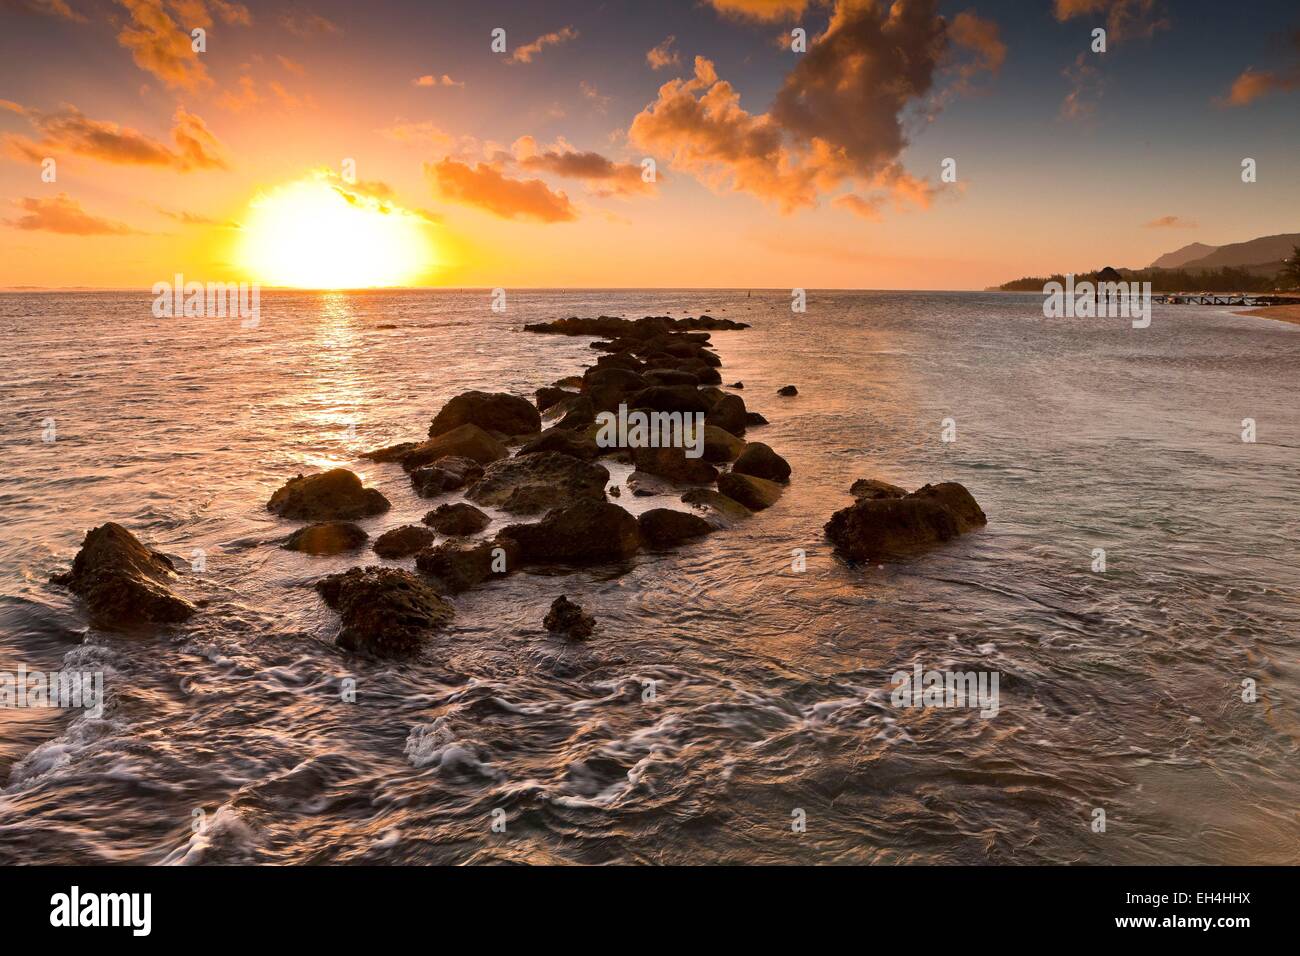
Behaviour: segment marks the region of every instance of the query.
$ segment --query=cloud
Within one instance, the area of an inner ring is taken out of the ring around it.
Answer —
[[[1300,67],[1285,73],[1274,71],[1260,71],[1253,68],[1246,68],[1234,81],[1226,97],[1216,100],[1217,104],[1231,107],[1248,105],[1258,99],[1275,92],[1286,92],[1300,88]]]
[[[512,155],[522,169],[579,180],[599,196],[624,196],[652,193],[656,184],[643,181],[640,164],[615,162],[596,152],[578,151],[562,139],[552,146],[540,148],[533,136],[522,136],[512,146]]]
[[[948,35],[955,46],[972,51],[977,58],[975,62],[962,64],[958,69],[963,84],[967,84],[978,72],[985,71],[994,74],[998,73],[1006,58],[1007,48],[1002,40],[996,23],[978,16],[970,9],[956,15],[949,24]]]
[[[0,99],[0,108],[23,116],[40,135],[39,141],[17,136],[5,136],[4,141],[12,154],[31,159],[54,153],[68,153],[85,156],[104,162],[122,165],[162,166],[185,172],[197,169],[225,169],[224,149],[200,117],[179,107],[174,115],[172,133],[174,148],[134,130],[111,122],[91,119],[67,103],[56,113],[46,113]]]
[[[928,101],[940,66],[957,53],[974,50],[975,58],[969,67],[957,60],[959,80],[964,84],[979,71],[1001,65],[1001,45],[994,26],[968,15],[956,38],[950,38],[950,24],[937,14],[935,0],[898,0],[887,9],[861,0],[840,0],[823,35],[817,38],[784,80],[768,113],[753,115],[740,106],[740,96],[728,82],[719,78],[711,61],[697,56],[693,78],[671,80],[660,88],[657,99],[636,116],[629,129],[629,140],[645,149],[669,154],[672,166],[695,175],[712,188],[746,192],[776,204],[784,213],[816,204],[820,195],[846,183],[873,191],[882,191],[893,200],[928,205],[935,189],[905,171],[897,160],[907,144],[901,120],[905,108]],[[860,213],[880,207],[873,197],[841,201],[840,206]]]
[[[156,212],[184,225],[206,225],[221,226],[234,229],[235,224],[229,221],[218,220],[202,215],[182,210],[176,211],[160,206],[153,206]]]
[[[719,13],[736,17],[768,21],[786,19],[803,13],[810,4],[810,0],[707,0]]]
[[[513,63],[530,63],[545,47],[558,45],[578,37],[579,33],[570,26],[566,26],[559,30],[542,35],[530,43],[517,48],[507,62]]]
[[[1105,80],[1100,71],[1091,61],[1093,54],[1081,51],[1072,63],[1062,70],[1062,74],[1069,82],[1071,89],[1063,101],[1058,117],[1065,120],[1082,120],[1091,117],[1095,111],[1096,103],[1104,93]]]
[[[1167,215],[1152,220],[1142,224],[1142,228],[1174,228],[1178,229],[1197,228],[1199,223],[1183,219],[1175,215]]]
[[[506,219],[528,219],[546,224],[577,219],[577,213],[565,193],[553,191],[540,179],[517,180],[507,177],[490,165],[479,163],[473,167],[448,158],[434,164],[426,162],[424,169],[436,195],[443,199],[477,207]]]
[[[580,80],[579,87],[584,98],[591,102],[595,110],[600,113],[605,113],[611,100],[609,96],[602,95],[594,84],[590,84],[585,80]]]
[[[131,52],[134,62],[139,68],[155,75],[169,87],[192,90],[211,85],[211,79],[205,67],[192,48],[189,32],[181,28],[163,8],[162,0],[116,0],[130,14],[131,22],[123,27],[117,37],[119,44]]]
[[[399,119],[391,125],[375,132],[393,141],[406,145],[430,145],[442,148],[450,147],[455,138],[429,121],[413,122]]]
[[[325,17],[307,10],[297,9],[291,9],[281,14],[279,18],[280,25],[289,32],[301,38],[328,35],[336,36],[343,34],[343,29],[335,23]]]
[[[1057,20],[1062,22],[1079,17],[1104,15],[1108,40],[1113,41],[1136,37],[1149,37],[1159,30],[1169,28],[1170,24],[1164,15],[1160,0],[1055,0],[1054,11]]]
[[[392,187],[381,181],[363,181],[347,182],[333,169],[321,168],[313,171],[312,175],[317,179],[325,182],[351,205],[366,208],[387,215],[411,216],[433,224],[441,222],[441,216],[425,210],[409,208],[399,203]]]
[[[226,90],[218,97],[217,102],[218,107],[234,112],[241,112],[256,106],[262,102],[262,98],[257,92],[254,80],[249,75],[242,75],[237,82],[236,90]]]
[[[412,81],[412,85],[419,87],[433,87],[437,86],[452,87],[459,87],[463,88],[466,84],[462,81],[455,81],[449,75],[444,74],[439,78],[430,74],[421,76]]]
[[[300,63],[286,56],[277,54],[277,59],[281,66],[287,71],[299,77],[305,76],[305,67]]]
[[[123,223],[94,216],[84,211],[78,202],[72,199],[64,192],[53,198],[24,198],[12,203],[27,214],[14,219],[5,220],[6,224],[15,228],[28,231],[46,231],[69,235],[124,235],[137,234],[136,230]]]
[[[880,221],[883,217],[882,208],[884,204],[883,197],[864,198],[855,194],[850,193],[839,196],[833,201],[833,205],[846,209],[861,217],[871,221]]]
[[[646,53],[646,61],[654,71],[681,64],[679,52],[672,48],[676,39],[674,35],[669,35],[666,39]]]
[[[88,22],[87,18],[70,7],[66,0],[0,0],[0,6],[26,13],[31,13],[51,16],[76,22]]]

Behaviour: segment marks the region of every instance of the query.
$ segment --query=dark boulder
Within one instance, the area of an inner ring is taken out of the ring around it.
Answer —
[[[757,427],[769,424],[768,420],[760,413],[747,410],[745,419],[747,427]]]
[[[410,472],[411,483],[421,497],[432,497],[462,488],[467,484],[478,480],[483,475],[483,467],[472,459],[455,456],[444,456],[433,463],[416,468]]]
[[[361,454],[361,458],[377,462],[386,462],[401,461],[419,446],[418,442],[408,441],[380,448]]]
[[[381,655],[404,654],[417,648],[432,631],[450,621],[454,615],[453,607],[416,575],[401,569],[374,566],[353,568],[340,574],[330,575],[317,583],[316,588],[327,605],[339,613],[342,626],[335,643],[348,650],[362,650]]]
[[[678,482],[687,483],[709,483],[717,480],[718,470],[702,458],[688,458],[684,447],[669,447],[653,448],[643,447],[632,450],[632,458],[637,470]]]
[[[445,434],[463,425],[472,424],[490,432],[505,436],[532,434],[540,430],[540,416],[537,408],[525,399],[505,393],[491,393],[479,391],[469,391],[454,397],[440,410],[431,423],[428,434],[431,438]]]
[[[412,449],[401,459],[403,468],[408,471],[433,463],[444,457],[467,458],[482,465],[507,457],[510,453],[503,443],[476,425],[466,424],[424,442]]]
[[[636,372],[624,369],[596,367],[588,370],[584,375],[583,392],[591,401],[595,411],[616,411],[619,405],[626,402],[629,395],[636,393],[647,387],[648,383],[644,377]]]
[[[857,499],[897,498],[904,497],[909,493],[905,488],[875,479],[857,479],[849,489],[851,495]]]
[[[170,585],[177,576],[173,563],[164,555],[146,547],[121,525],[110,522],[88,531],[69,572],[52,576],[52,581],[69,589],[84,601],[92,617],[102,625],[110,627],[129,627],[152,623],[173,623],[186,620],[196,611],[195,605],[174,593]]]
[[[502,530],[498,536],[498,541],[512,541],[517,545],[521,560],[527,563],[566,563],[579,564],[623,560],[635,554],[641,543],[636,519],[620,506],[607,502],[589,500],[551,511],[539,522],[533,524],[511,525]]]
[[[718,489],[720,493],[738,502],[751,510],[762,510],[776,503],[782,492],[782,485],[766,479],[730,472],[720,476],[718,480]]]
[[[559,419],[554,426],[561,429],[578,431],[583,430],[595,423],[596,411],[590,398],[584,395],[580,395],[566,401],[555,407],[560,413]]]
[[[987,524],[987,517],[968,490],[961,484],[954,482],[945,482],[937,484],[928,484],[912,493],[912,497],[936,501],[946,507],[953,515],[957,522],[959,531],[964,533]]]
[[[777,394],[781,396],[790,397],[798,395],[798,389],[793,385],[786,385],[777,390]]]
[[[791,471],[790,465],[783,457],[776,453],[766,444],[759,442],[750,442],[744,447],[732,468],[733,472],[783,483],[788,482]]]
[[[740,396],[732,394],[724,394],[722,398],[718,400],[708,412],[705,423],[722,429],[736,436],[743,436],[747,426],[747,414],[744,400]]]
[[[453,592],[460,592],[474,587],[491,578],[503,577],[516,569],[519,555],[516,545],[510,541],[486,541],[469,545],[457,542],[446,542],[419,552],[416,557],[416,565],[419,570],[437,579],[447,589]]]
[[[609,472],[601,465],[552,451],[541,451],[503,460],[488,466],[481,479],[468,489],[466,497],[477,504],[498,507],[513,513],[524,514],[537,513],[581,499],[605,501],[605,487],[609,481]]]
[[[267,510],[286,518],[315,521],[328,520],[355,520],[389,511],[390,503],[378,490],[365,488],[356,474],[346,469],[336,468],[326,472],[306,476],[300,475],[290,480],[273,494],[266,506]]]
[[[372,549],[378,556],[388,559],[397,559],[410,556],[431,545],[436,537],[428,528],[418,525],[405,525],[385,532],[376,539]]]
[[[535,393],[535,403],[540,412],[544,412],[556,404],[569,398],[575,397],[577,393],[553,386],[538,388]]]
[[[752,510],[731,498],[713,489],[705,488],[695,488],[689,490],[681,496],[681,501],[689,505],[694,509],[703,513],[714,527],[729,527],[737,521],[753,516]]]
[[[949,540],[966,531],[986,524],[985,515],[965,488],[954,482],[926,487],[904,497],[859,498],[854,504],[834,513],[823,529],[841,554],[852,560],[871,560],[894,554],[901,554]]]
[[[369,536],[362,528],[351,522],[332,521],[317,523],[298,529],[290,535],[283,545],[285,549],[313,555],[334,555],[361,547]]]
[[[491,520],[487,514],[472,505],[462,502],[444,504],[426,514],[423,521],[440,533],[450,536],[464,536],[478,533],[486,528]]]
[[[519,450],[516,456],[541,452],[555,452],[590,461],[600,456],[601,450],[593,437],[582,431],[572,430],[557,426],[543,431],[540,435],[526,443]]]
[[[709,404],[694,385],[671,385],[669,386],[651,386],[632,395],[627,403],[629,408],[647,409],[660,412],[703,413],[709,412]]]
[[[662,548],[671,547],[684,541],[711,533],[715,529],[705,519],[694,513],[666,508],[657,508],[642,513],[638,518],[638,525],[643,542],[651,547]]]
[[[594,617],[583,610],[581,606],[568,600],[566,596],[561,595],[552,604],[542,623],[549,632],[561,633],[575,639],[585,639],[594,631],[596,623]]]

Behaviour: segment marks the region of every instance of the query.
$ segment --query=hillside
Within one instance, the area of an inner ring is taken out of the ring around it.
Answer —
[[[1151,263],[1147,268],[1159,268],[1172,269],[1179,268],[1194,260],[1204,257],[1216,251],[1219,247],[1213,246],[1198,242],[1194,242],[1179,249],[1161,256]]]
[[[1300,244],[1300,232],[1263,237],[1247,241],[1220,246],[1204,256],[1187,261],[1182,267],[1190,270],[1213,269],[1279,263],[1291,256],[1293,248]]]

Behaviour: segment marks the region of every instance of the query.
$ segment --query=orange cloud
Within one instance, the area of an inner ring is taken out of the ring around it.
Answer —
[[[323,16],[309,11],[298,9],[283,12],[279,18],[279,23],[289,32],[301,38],[306,38],[316,35],[340,35],[344,32],[337,24]]]
[[[53,198],[25,198],[15,202],[15,206],[27,213],[17,219],[5,220],[6,224],[14,228],[29,231],[47,231],[69,235],[129,235],[138,232],[125,224],[94,216],[84,211],[78,202],[72,199],[64,192]]]
[[[52,16],[77,22],[88,22],[86,17],[75,11],[63,0],[4,0],[2,5],[23,12]]]
[[[1287,73],[1281,73],[1274,71],[1259,71],[1248,67],[1234,81],[1227,96],[1216,102],[1228,106],[1245,106],[1271,93],[1288,91],[1300,88],[1300,68]]]
[[[654,192],[655,184],[643,181],[640,164],[614,162],[598,153],[578,151],[562,140],[554,146],[541,149],[532,136],[522,136],[512,145],[512,152],[521,167],[527,170],[547,173],[562,177],[580,180],[600,196],[641,194]]]
[[[305,75],[305,69],[302,64],[286,56],[277,54],[277,59],[281,66],[287,71],[300,77]]]
[[[38,142],[17,135],[3,138],[11,153],[30,159],[53,153],[71,153],[118,165],[158,165],[185,172],[197,169],[227,168],[222,146],[200,117],[179,107],[174,116],[172,133],[175,149],[132,129],[121,127],[112,122],[89,119],[74,106],[64,105],[58,112],[49,114],[0,99],[0,107],[25,117],[42,137]]]
[[[981,70],[996,74],[1005,62],[1007,47],[1000,37],[1000,32],[996,23],[978,16],[970,9],[956,15],[949,24],[948,35],[954,45],[972,51],[977,58],[976,62],[962,65],[959,69],[963,84]]]
[[[449,75],[444,74],[439,78],[430,74],[421,76],[412,81],[412,85],[419,87],[432,87],[436,86],[453,87],[465,87],[464,81],[455,81]]]
[[[131,22],[122,28],[117,37],[119,44],[130,51],[136,66],[160,78],[168,87],[193,90],[212,84],[206,68],[192,48],[190,31],[197,27],[206,29],[212,25],[213,19],[209,6],[224,23],[247,25],[251,24],[251,14],[243,5],[222,0],[168,0],[165,9],[163,0],[116,0],[130,14]],[[184,27],[169,15],[168,8],[182,19]]]
[[[1197,228],[1198,224],[1193,221],[1189,221],[1175,215],[1167,215],[1152,220],[1143,224],[1143,228]]]
[[[810,0],[707,0],[720,13],[737,17],[769,21],[784,19],[801,14],[810,4]]]
[[[559,30],[545,34],[530,43],[517,48],[507,62],[513,63],[530,63],[545,47],[558,45],[578,37],[579,33],[570,26],[566,26]]]
[[[446,200],[480,208],[506,219],[529,219],[545,223],[576,220],[577,214],[565,193],[550,190],[544,182],[538,179],[520,180],[509,178],[491,166],[481,163],[473,167],[449,158],[445,158],[436,164],[425,163],[424,169],[437,195]]]
[[[1119,40],[1135,36],[1149,37],[1159,30],[1169,28],[1170,22],[1164,17],[1159,0],[1055,0],[1054,12],[1057,20],[1061,22],[1078,17],[1100,15],[1105,16],[1108,39]]]
[[[646,53],[646,60],[653,70],[658,70],[680,64],[681,60],[678,51],[672,48],[675,42],[675,35],[669,35],[666,39]]]

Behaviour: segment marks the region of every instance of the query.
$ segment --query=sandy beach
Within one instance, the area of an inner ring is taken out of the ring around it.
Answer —
[[[1300,303],[1280,306],[1275,306],[1252,309],[1239,312],[1236,314],[1274,319],[1294,324],[1300,324]]]

